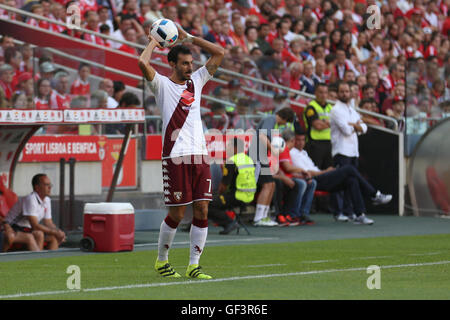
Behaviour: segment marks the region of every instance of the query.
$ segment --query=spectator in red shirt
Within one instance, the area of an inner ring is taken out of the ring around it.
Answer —
[[[125,16],[129,16],[134,19],[140,24],[142,25],[145,20],[140,14],[139,11],[137,0],[124,0],[123,8],[121,12],[117,15],[118,20],[122,19]]]
[[[131,42],[136,43],[137,37],[136,32],[133,28],[129,28],[124,32],[125,40]],[[122,44],[122,46],[118,49],[121,51],[126,52],[133,55],[138,55],[138,54],[137,50],[133,47],[129,46],[126,44]]]
[[[45,21],[46,20],[41,20],[33,18],[29,18],[27,22],[27,24],[28,24],[34,27],[39,27],[45,29],[49,29],[50,25],[49,22]],[[40,4],[34,4],[31,8],[31,13],[32,13],[39,16],[44,16],[43,6]]]
[[[88,64],[82,63],[79,65],[78,72],[78,77],[72,84],[70,89],[70,93],[73,95],[89,95],[90,93],[90,84],[88,80],[89,77],[91,72],[90,71],[90,67]]]
[[[12,86],[14,90],[16,89],[17,81],[18,81],[18,77],[21,73],[20,69],[20,65],[22,61],[22,55],[19,50],[15,47],[10,47],[5,50],[4,61],[4,63],[12,66],[14,71],[14,76],[12,82]]]
[[[71,99],[67,92],[69,88],[69,74],[63,71],[61,71],[55,74],[54,79],[56,83],[55,90],[53,90],[50,96],[50,109],[62,110],[70,108]]]
[[[51,85],[49,80],[44,78],[42,78],[37,81],[37,93],[34,99],[34,101],[35,109],[40,110],[49,109],[49,104],[50,94],[52,90]]]
[[[280,153],[279,158],[280,169],[284,174],[286,176],[292,179],[299,187],[299,192],[296,203],[291,213],[292,220],[297,223],[314,223],[309,217],[312,202],[317,183],[306,170],[303,169],[294,165],[289,151],[295,146],[295,135],[293,131],[289,130],[283,130],[282,137],[286,143],[285,149]]]
[[[97,12],[93,11],[86,11],[85,14],[86,25],[85,28],[90,31],[99,32],[99,28],[98,26],[99,22],[99,18]],[[83,33],[81,37],[82,39],[98,45],[105,45],[105,41],[100,37],[93,34],[87,33]]]
[[[92,11],[97,12],[98,8],[97,1],[95,0],[78,0],[78,5],[80,9],[80,13],[82,17],[84,16],[87,11]]]

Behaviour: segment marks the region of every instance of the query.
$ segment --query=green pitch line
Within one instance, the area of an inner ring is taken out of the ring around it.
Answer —
[[[206,248],[200,262],[205,271],[214,276],[213,281],[193,281],[183,277],[177,281],[159,277],[153,269],[156,250],[146,251],[40,259],[0,263],[1,274],[0,299],[220,299],[403,299],[450,299],[450,234],[398,237],[389,237],[301,242],[220,246]],[[185,248],[171,250],[170,261],[179,273],[184,274],[189,255]],[[70,265],[77,265],[81,272],[80,277],[81,291],[69,292],[67,282],[70,275],[65,272]],[[380,266],[381,288],[369,290],[367,286],[368,277],[367,268],[373,265]]]

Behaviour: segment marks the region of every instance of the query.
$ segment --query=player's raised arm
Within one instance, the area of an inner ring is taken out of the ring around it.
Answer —
[[[154,77],[156,72],[154,68],[150,65],[150,59],[152,54],[155,47],[162,48],[154,38],[150,35],[149,34],[149,38],[150,42],[144,50],[139,58],[139,60],[138,64],[143,73],[145,77],[148,81],[152,81]]]
[[[205,65],[210,75],[214,75],[221,63],[225,53],[225,49],[220,46],[204,39],[199,37],[193,36],[189,34],[181,27],[177,24],[178,31],[179,35],[178,39],[179,43],[190,42],[200,47],[212,55],[208,60]]]

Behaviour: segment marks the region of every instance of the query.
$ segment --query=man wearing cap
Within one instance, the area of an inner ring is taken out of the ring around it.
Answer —
[[[21,91],[25,93],[27,97],[31,97],[33,94],[33,83],[32,74],[29,72],[24,72],[19,75],[18,79],[18,83],[16,87],[16,91]]]
[[[14,89],[12,83],[14,75],[14,70],[12,66],[8,64],[3,64],[0,68],[0,86],[3,90],[5,94],[5,99],[10,100],[12,96]]]
[[[40,64],[39,68],[40,72],[35,75],[35,81],[39,80],[41,78],[47,79],[50,81],[52,81],[53,76],[56,69],[53,64],[53,63],[47,61]]]

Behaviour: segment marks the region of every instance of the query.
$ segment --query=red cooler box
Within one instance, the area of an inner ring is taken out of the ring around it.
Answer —
[[[84,251],[108,252],[127,251],[132,251],[134,247],[134,229],[135,225],[134,208],[130,203],[111,203],[86,203],[84,209],[84,227],[83,238],[80,242],[80,248]]]

